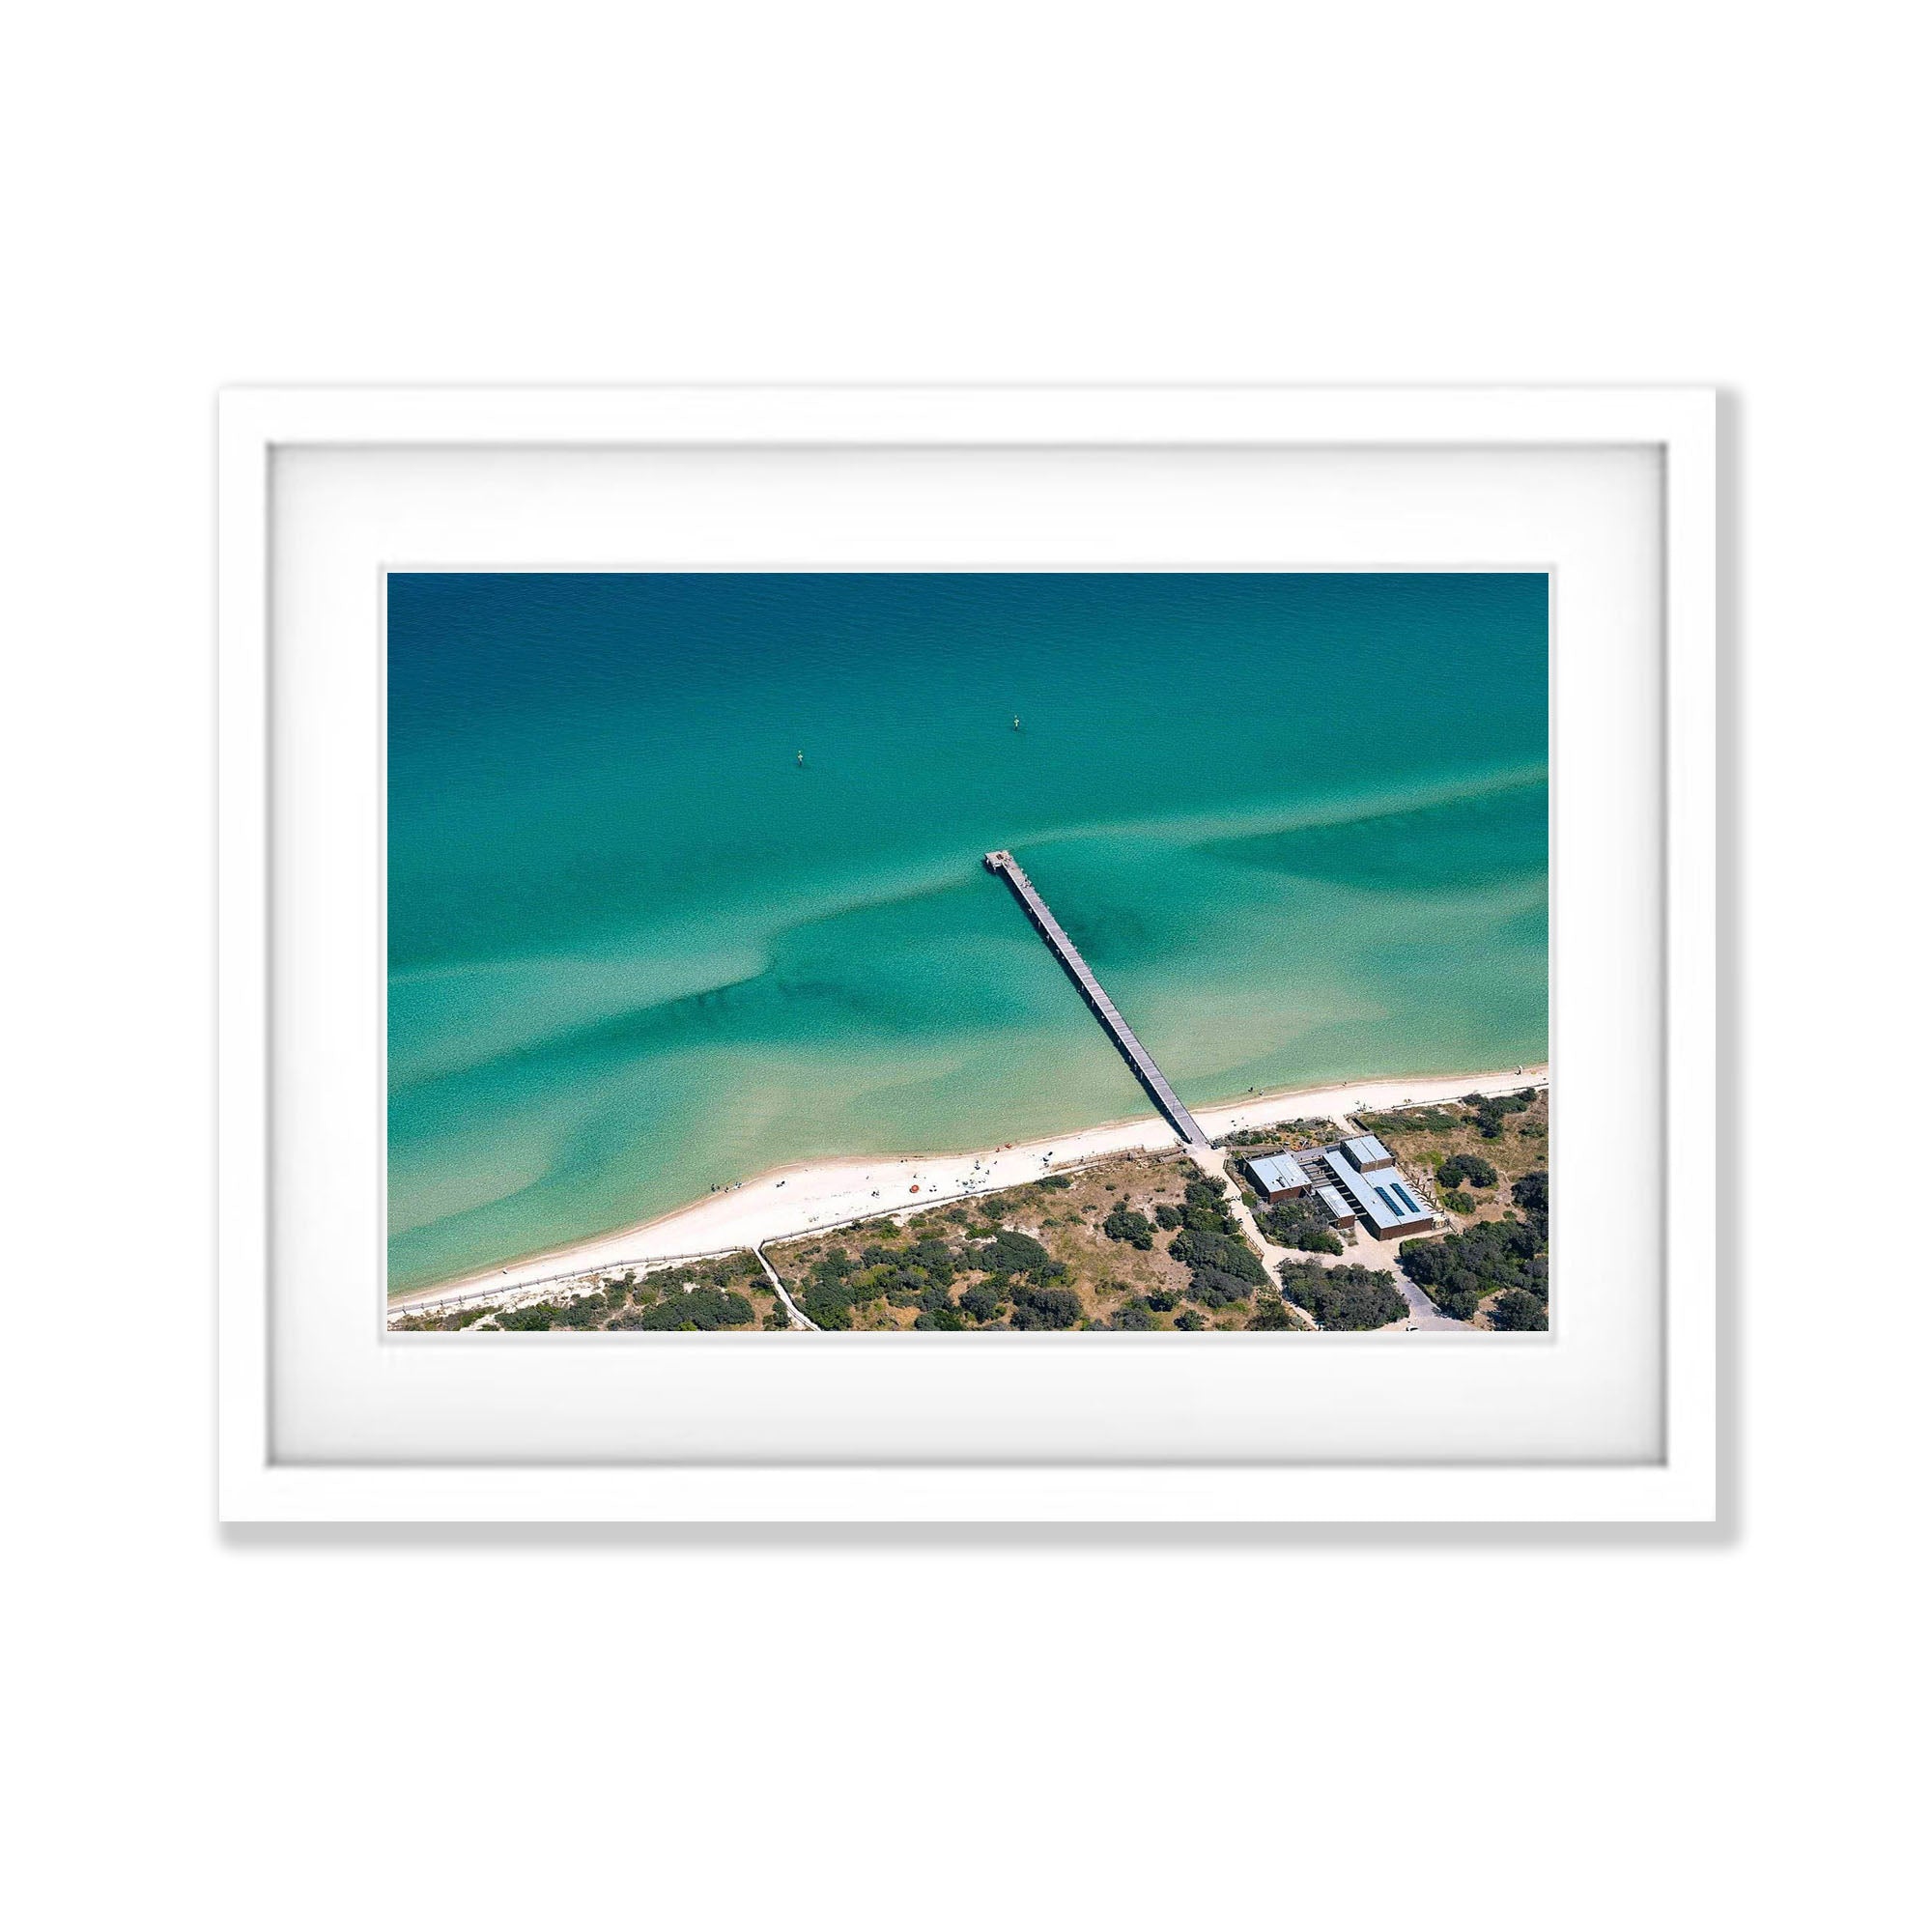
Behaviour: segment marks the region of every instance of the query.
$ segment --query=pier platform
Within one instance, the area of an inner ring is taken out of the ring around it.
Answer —
[[[1211,1144],[1130,1028],[1016,860],[1006,850],[985,853],[983,863],[988,870],[1004,878],[1049,947],[1165,1118],[1189,1147],[1208,1151]]]

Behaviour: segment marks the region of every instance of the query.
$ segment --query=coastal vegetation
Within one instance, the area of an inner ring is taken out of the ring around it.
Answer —
[[[388,1324],[393,1332],[457,1332],[473,1325],[485,1316],[495,1312],[495,1304],[482,1304],[472,1307],[400,1316]]]
[[[1103,1224],[1103,1231],[1110,1239],[1125,1242],[1144,1251],[1152,1248],[1152,1225],[1145,1215],[1122,1205],[1117,1205],[1108,1214]]]
[[[1490,1188],[1496,1185],[1498,1177],[1495,1167],[1479,1153],[1453,1153],[1443,1160],[1436,1171],[1436,1179],[1444,1187],[1458,1187],[1465,1181],[1477,1188]]]
[[[1234,1220],[1226,1188],[1179,1154],[1126,1154],[963,1204],[931,1209],[902,1208],[859,1228],[773,1244],[767,1254],[804,1313],[821,1325],[863,1330],[1188,1330],[1278,1324],[1278,1314],[1261,1314],[1255,1290],[1267,1288],[1266,1270]]]
[[[1400,1266],[1446,1315],[1469,1321],[1482,1309],[1491,1326],[1547,1329],[1548,1291],[1548,1176],[1540,1173],[1517,1182],[1518,1206],[1539,1201],[1545,1204],[1528,1214],[1480,1222],[1437,1238],[1406,1240],[1400,1245]]]
[[[1390,1272],[1352,1264],[1325,1266],[1318,1263],[1288,1261],[1280,1265],[1283,1296],[1311,1315],[1321,1329],[1357,1331],[1380,1328],[1406,1318],[1409,1310]]]
[[[750,1299],[738,1293],[707,1286],[692,1286],[680,1293],[675,1292],[662,1295],[648,1306],[622,1309],[609,1325],[614,1328],[652,1331],[706,1331],[751,1325],[755,1314]]]
[[[1418,1108],[1368,1113],[1358,1117],[1363,1128],[1378,1135],[1408,1172],[1433,1177],[1443,1206],[1462,1225],[1472,1219],[1497,1219],[1511,1211],[1513,1185],[1534,1172],[1548,1170],[1548,1090],[1526,1089],[1493,1099],[1478,1096]]]
[[[1266,1127],[1230,1132],[1215,1144],[1220,1147],[1255,1153],[1277,1152],[1319,1147],[1334,1137],[1335,1123],[1332,1119],[1293,1120]]]
[[[1463,1103],[1469,1111],[1483,1138],[1492,1141],[1501,1137],[1507,1114],[1525,1112],[1538,1099],[1538,1091],[1530,1088],[1510,1095],[1487,1096],[1473,1094],[1465,1096]]]
[[[1255,1210],[1264,1237],[1293,1251],[1275,1280],[1243,1232],[1230,1188],[1178,1150],[1165,1153],[1127,1153],[959,1203],[893,1208],[860,1224],[772,1244],[766,1254],[798,1309],[819,1328],[853,1331],[1199,1332],[1204,1330],[1375,1329],[1400,1322],[1408,1308],[1389,1272],[1328,1262],[1348,1251],[1309,1203],[1296,1200]],[[1403,1243],[1401,1268],[1445,1313],[1500,1329],[1548,1326],[1548,1179],[1538,1138],[1484,1142],[1474,1112],[1459,1110],[1449,1140],[1399,1114],[1378,1116],[1378,1128],[1413,1172],[1456,1179],[1440,1197],[1460,1223],[1450,1236]],[[397,1318],[398,1330],[734,1332],[786,1328],[787,1317],[753,1253],[745,1251],[698,1262],[592,1273],[519,1300]],[[1548,1119],[1542,1095],[1524,1120]]]
[[[1520,1289],[1509,1289],[1500,1293],[1487,1311],[1488,1323],[1492,1328],[1505,1330],[1547,1330],[1548,1325],[1548,1304],[1546,1300]]]
[[[1374,1133],[1392,1146],[1387,1137],[1391,1132],[1427,1133],[1445,1135],[1454,1133],[1464,1124],[1468,1117],[1452,1105],[1430,1105],[1391,1112],[1365,1112],[1356,1117],[1364,1130]]]
[[[639,1268],[597,1272],[553,1286],[540,1299],[515,1304],[497,1301],[459,1309],[398,1317],[388,1324],[394,1332],[469,1329],[479,1333],[612,1330],[706,1332],[787,1323],[753,1254],[744,1251],[650,1272]]]
[[[1188,1296],[1209,1309],[1245,1301],[1267,1277],[1262,1261],[1244,1237],[1227,1207],[1224,1183],[1204,1179],[1187,1182],[1179,1213],[1181,1225],[1169,1243],[1169,1256],[1189,1267]]]
[[[1257,1210],[1257,1223],[1266,1237],[1284,1247],[1307,1253],[1324,1253],[1338,1255],[1344,1252],[1344,1244],[1315,1206],[1305,1199],[1291,1199]]]
[[[1525,1088],[1501,1096],[1465,1095],[1459,1101],[1361,1115],[1361,1125],[1378,1135],[1409,1172],[1434,1176],[1440,1207],[1452,1217],[1451,1233],[1403,1241],[1398,1265],[1442,1313],[1488,1327],[1540,1330],[1548,1326],[1548,1089]]]

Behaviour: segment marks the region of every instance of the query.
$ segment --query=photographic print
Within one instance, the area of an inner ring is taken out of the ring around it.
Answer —
[[[412,572],[387,575],[388,1328],[434,1335],[881,1334],[1345,1332],[1480,1335],[1549,1328],[1548,578],[1544,572]]]

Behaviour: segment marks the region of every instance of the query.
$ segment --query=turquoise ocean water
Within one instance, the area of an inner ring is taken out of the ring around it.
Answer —
[[[389,578],[389,1142],[391,1290],[405,1289],[645,1218],[779,1164],[825,1154],[966,1149],[1149,1112],[1147,1099],[981,854],[1013,848],[1184,1100],[1200,1105],[1260,1088],[1512,1065],[1547,1054],[1547,582],[1541,575],[491,575],[406,574]]]

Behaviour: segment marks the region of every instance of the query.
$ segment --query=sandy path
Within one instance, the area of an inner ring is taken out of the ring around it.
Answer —
[[[793,1328],[816,1332],[818,1325],[807,1318],[794,1302],[783,1282],[760,1248],[753,1247],[753,1252]]]
[[[660,1218],[502,1266],[389,1298],[390,1314],[492,1290],[516,1291],[589,1270],[742,1249],[866,1216],[1022,1184],[1050,1171],[1121,1151],[1173,1149],[1179,1138],[1160,1117],[1152,1115],[1031,1142],[966,1153],[846,1158],[780,1170],[739,1184]],[[1548,1068],[1538,1065],[1509,1071],[1387,1079],[1259,1095],[1193,1111],[1210,1137],[1299,1118],[1341,1118],[1350,1113],[1547,1084]]]
[[[1228,1182],[1227,1207],[1251,1242],[1259,1251],[1269,1277],[1278,1282],[1280,1264],[1291,1258],[1290,1251],[1267,1240],[1242,1196],[1242,1182],[1238,1175],[1231,1170],[1229,1153],[1222,1150],[1210,1153],[1197,1150],[1191,1155],[1207,1174]],[[1303,1328],[1313,1329],[1318,1325],[1310,1314],[1284,1296],[1282,1303]]]

